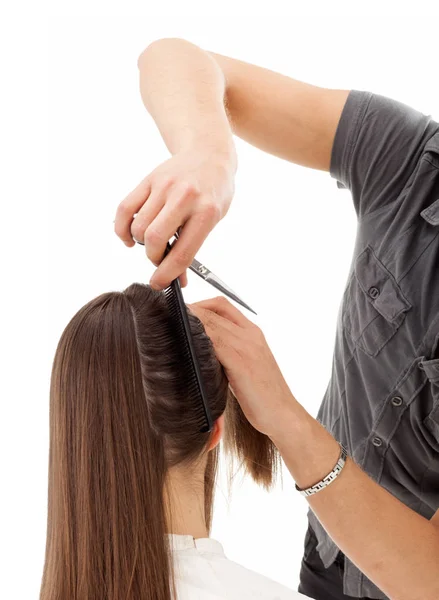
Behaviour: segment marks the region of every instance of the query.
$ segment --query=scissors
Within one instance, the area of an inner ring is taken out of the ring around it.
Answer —
[[[197,274],[197,275],[234,301],[251,312],[256,315],[257,313],[247,304],[227,285],[204,265],[197,260],[195,258],[189,266],[190,270]],[[174,235],[175,239],[171,245],[179,238],[180,230]],[[136,240],[137,244],[144,245],[143,243]]]

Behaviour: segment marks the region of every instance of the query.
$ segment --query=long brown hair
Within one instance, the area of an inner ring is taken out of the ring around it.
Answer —
[[[103,294],[86,305],[74,316],[62,334],[53,363],[50,397],[50,443],[48,517],[46,555],[40,600],[170,600],[173,595],[173,575],[166,533],[169,529],[164,504],[167,470],[176,465],[190,465],[206,452],[211,434],[199,432],[194,401],[186,392],[185,375],[174,339],[164,295],[144,285],[134,284],[124,291]],[[259,484],[270,486],[277,463],[277,455],[269,439],[256,431],[245,419],[235,399],[230,399],[226,377],[200,321],[191,313],[190,323],[213,418],[217,419],[226,411],[226,443],[230,452],[234,452]],[[217,449],[208,453],[204,483],[206,526],[210,530],[218,453]]]

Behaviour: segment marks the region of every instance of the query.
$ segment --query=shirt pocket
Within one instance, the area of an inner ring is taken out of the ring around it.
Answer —
[[[431,387],[433,405],[431,410],[423,422],[424,425],[433,436],[437,443],[439,443],[439,357],[438,359],[426,360],[420,363],[420,367],[425,371]]]
[[[403,294],[394,277],[377,257],[371,247],[367,246],[365,250],[356,258],[353,271],[346,292],[343,319],[343,326],[357,347],[370,356],[375,357],[395,334],[404,321],[406,314],[412,307]]]

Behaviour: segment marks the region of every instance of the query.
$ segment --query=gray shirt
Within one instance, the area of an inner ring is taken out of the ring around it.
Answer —
[[[428,117],[400,103],[371,93],[351,91],[339,123],[332,152],[331,171],[339,186],[350,189],[358,217],[357,237],[350,271],[339,314],[331,379],[318,415],[319,421],[346,447],[353,458],[368,475],[410,508],[429,520],[439,508],[439,124]],[[346,558],[345,563],[344,592],[348,596],[386,599],[385,595]],[[331,565],[339,551],[311,510],[308,517],[318,539],[318,550],[325,567]]]

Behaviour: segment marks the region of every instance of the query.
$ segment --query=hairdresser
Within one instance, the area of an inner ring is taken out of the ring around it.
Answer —
[[[312,418],[291,393],[260,330],[223,298],[202,302],[191,308],[202,319],[234,391],[249,421],[274,441],[300,491],[310,503],[309,520],[299,591],[318,600],[361,598],[405,600],[439,600],[439,124],[401,103],[370,93],[318,88],[252,65],[204,51],[182,39],[153,42],[139,57],[141,94],[146,107],[155,120],[172,157],[149,174],[119,206],[115,226],[117,235],[130,247],[136,240],[145,242],[147,256],[158,266],[150,283],[159,290],[179,275],[185,283],[185,271],[216,222],[226,215],[233,196],[236,158],[232,132],[260,149],[302,166],[327,171],[351,194],[358,217],[357,243],[337,330],[333,374],[316,421]],[[167,241],[182,224],[184,231],[168,257],[161,263]]]

